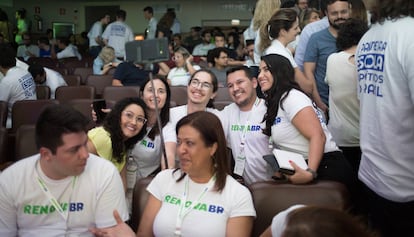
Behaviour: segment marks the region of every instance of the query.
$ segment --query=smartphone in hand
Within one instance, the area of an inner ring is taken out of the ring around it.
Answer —
[[[96,122],[97,124],[101,124],[105,118],[106,117],[106,113],[101,110],[106,108],[106,103],[104,99],[100,99],[98,100],[94,100],[93,105],[93,110],[95,111],[97,118]]]

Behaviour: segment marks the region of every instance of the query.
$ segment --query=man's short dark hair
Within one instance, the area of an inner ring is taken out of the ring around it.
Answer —
[[[11,68],[15,66],[16,64],[16,52],[12,47],[10,44],[9,44],[4,43],[0,44],[0,66],[4,68]]]
[[[244,71],[246,76],[251,80],[253,79],[253,76],[251,70],[250,71],[249,67],[245,66],[237,66],[229,68],[226,72],[226,76],[228,76],[228,75],[237,71],[241,71],[240,70]]]
[[[117,18],[120,18],[124,20],[126,19],[126,11],[119,9],[121,10],[117,10],[116,15]]]
[[[55,154],[58,147],[63,145],[62,135],[72,133],[87,132],[87,127],[89,123],[89,119],[80,112],[71,107],[67,105],[50,105],[45,108],[40,115],[38,119],[36,124],[35,135],[36,144],[39,149],[43,147],[47,148],[51,150],[52,154]]]
[[[143,10],[145,12],[149,12],[147,13],[153,14],[153,8],[150,6],[146,6]]]
[[[226,53],[227,57],[229,54],[228,49],[224,47],[217,47],[208,51],[207,60],[210,63],[214,66],[215,66],[215,58],[219,58],[221,53],[222,52]]]
[[[43,66],[36,64],[34,64],[29,66],[28,71],[32,76],[34,78],[39,75],[43,75],[45,72],[44,68],[43,67]]]
[[[39,43],[43,43],[44,44],[49,45],[49,39],[46,37],[40,37],[38,41]]]

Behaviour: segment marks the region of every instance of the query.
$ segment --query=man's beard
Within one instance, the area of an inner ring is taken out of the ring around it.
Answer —
[[[339,30],[340,26],[348,19],[341,18],[339,18],[334,21],[335,22],[329,21],[330,26],[331,26],[337,30]],[[341,21],[340,23],[335,23],[338,22]]]

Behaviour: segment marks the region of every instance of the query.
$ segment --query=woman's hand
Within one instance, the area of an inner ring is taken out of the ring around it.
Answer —
[[[291,161],[288,162],[291,164],[295,171],[295,174],[291,175],[285,175],[287,176],[289,181],[294,184],[305,184],[311,182],[313,179],[313,174],[299,167],[295,162]]]

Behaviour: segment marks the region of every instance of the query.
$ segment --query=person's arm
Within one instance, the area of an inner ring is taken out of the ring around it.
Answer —
[[[186,60],[186,66],[188,71],[192,76],[196,71],[197,70],[193,67],[192,63],[193,59],[193,57],[191,54]]]
[[[308,79],[307,78],[303,72],[298,68],[300,67],[297,67],[293,70],[295,70],[295,80],[300,86],[300,87],[306,94],[311,95],[312,95],[313,87],[312,81]]]
[[[159,69],[158,74],[165,76],[167,76],[170,70],[170,69],[166,63],[164,62],[159,62],[158,65],[159,65]]]
[[[122,82],[119,80],[114,78],[112,81],[112,86],[123,86]]]
[[[145,208],[140,221],[139,226],[137,233],[137,237],[147,237],[154,236],[153,231],[153,224],[156,216],[162,205],[161,201],[156,198],[151,194],[149,194],[149,197]]]
[[[308,160],[308,167],[316,172],[318,168],[323,155],[326,138],[322,128],[319,120],[314,110],[311,106],[307,106],[299,111],[293,118],[291,122],[300,133],[309,141]],[[311,173],[305,170],[298,167],[293,161],[292,165],[295,169],[295,174],[289,177],[290,181],[295,184],[301,184],[310,182],[314,179]]]
[[[316,67],[316,63],[314,62],[305,62],[304,65],[304,73],[307,79],[311,81],[310,82],[312,85],[312,90],[311,95],[313,100],[320,109],[326,114],[327,114],[328,109],[327,105],[323,102],[319,94],[317,87],[316,81],[314,75],[314,74]]]
[[[270,226],[267,228],[266,229],[260,236],[261,237],[272,237],[271,228]]]
[[[233,217],[228,219],[227,224],[226,233],[226,237],[249,237],[251,233],[253,226],[253,217],[249,216],[240,216],[238,217]]]

